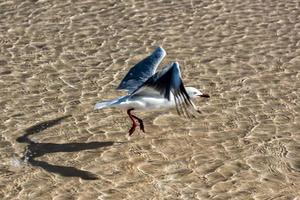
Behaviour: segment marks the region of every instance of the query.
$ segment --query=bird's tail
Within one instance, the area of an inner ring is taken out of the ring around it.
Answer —
[[[115,105],[114,104],[118,102],[120,99],[121,98],[117,98],[115,99],[109,100],[101,102],[97,102],[94,107],[94,111],[95,110],[111,107]]]
[[[106,108],[110,106],[111,105],[111,101],[106,101],[102,102],[97,102],[95,106],[94,105],[94,110],[96,110]]]

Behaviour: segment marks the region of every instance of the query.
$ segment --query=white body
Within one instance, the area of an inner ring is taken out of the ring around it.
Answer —
[[[129,95],[120,97],[112,100],[102,102],[98,102],[95,106],[95,109],[100,109],[109,107],[113,107],[120,108],[125,110],[129,109],[140,110],[149,110],[149,111],[165,109],[171,108],[176,106],[174,98],[174,96],[171,92],[170,96],[170,100],[167,99],[160,95],[151,93],[149,95],[137,96],[133,96]],[[203,95],[200,91],[195,88],[191,87],[187,87],[185,88],[190,98],[195,98],[196,96]]]
[[[175,104],[174,97],[171,98],[170,101],[164,98],[149,97],[145,97],[135,98],[131,99],[130,96],[124,96],[119,98],[108,101],[103,102],[99,102],[95,105],[95,109],[100,109],[109,107],[113,107],[120,108],[125,110],[133,108],[136,110],[159,110],[161,109],[175,107]]]

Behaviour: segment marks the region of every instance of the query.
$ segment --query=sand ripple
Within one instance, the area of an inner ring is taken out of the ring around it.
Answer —
[[[300,21],[299,2],[295,0],[279,1],[212,1],[208,0],[200,1],[65,1],[32,0],[20,1],[14,0],[0,3],[0,117],[0,177],[0,199],[207,199],[298,199],[300,195],[300,161],[299,156],[300,104],[299,43]],[[168,53],[165,63],[176,59],[181,65],[185,84],[198,87],[211,95],[209,100],[200,100],[196,102],[203,114],[197,119],[189,121],[178,117],[175,111],[137,114],[146,121],[146,134],[138,133],[128,140],[126,133],[130,125],[125,113],[118,110],[91,111],[96,100],[112,98],[122,94],[114,90],[129,67],[145,56],[157,45],[162,45]]]

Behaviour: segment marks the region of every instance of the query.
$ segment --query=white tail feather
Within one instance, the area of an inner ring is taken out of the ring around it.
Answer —
[[[113,101],[105,101],[103,102],[97,102],[94,108],[94,110],[96,110],[106,108],[110,106],[115,102]]]
[[[118,102],[122,101],[122,99],[126,96],[124,96],[114,99],[101,102],[97,102],[95,106],[94,105],[94,110],[96,110],[110,107],[117,106],[115,105],[119,103]]]

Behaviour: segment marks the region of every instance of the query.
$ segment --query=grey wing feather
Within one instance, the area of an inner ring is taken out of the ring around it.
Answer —
[[[170,100],[171,91],[173,93],[176,106],[178,112],[180,115],[180,108],[183,113],[187,111],[187,108],[191,106],[194,108],[194,105],[189,96],[182,82],[179,64],[176,62],[170,64],[165,67],[161,71],[157,72],[145,82],[130,95],[138,95],[142,94],[145,95],[144,93],[151,88],[159,93],[165,98],[169,100]]]
[[[135,90],[140,86],[150,77],[155,73],[158,66],[166,54],[165,50],[161,47],[157,47],[152,54],[145,58],[130,69],[117,88],[119,90],[127,90],[129,94],[130,93]]]

